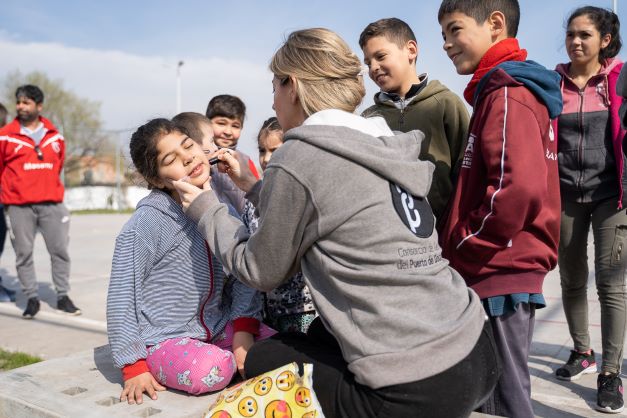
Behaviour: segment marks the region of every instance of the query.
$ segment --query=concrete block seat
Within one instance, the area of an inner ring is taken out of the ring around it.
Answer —
[[[91,417],[95,418],[126,417],[153,417],[157,418],[184,417],[201,417],[217,397],[218,393],[194,396],[173,389],[158,393],[158,399],[154,401],[144,394],[142,405],[130,405],[120,402],[119,398],[122,388],[122,379],[120,371],[112,365],[110,347],[107,345],[62,358],[52,359],[6,372],[0,374],[0,417],[23,418]]]
[[[169,389],[163,392],[158,392],[158,398],[155,402],[146,395],[142,405],[131,405],[119,401],[122,385],[121,372],[112,365],[110,347],[106,345],[62,358],[53,359],[5,372],[0,373],[0,418],[46,418],[77,417],[86,418],[137,417],[174,418],[201,417],[218,396],[219,392],[198,396],[194,396],[178,391]],[[478,418],[486,415],[473,413],[471,417]]]

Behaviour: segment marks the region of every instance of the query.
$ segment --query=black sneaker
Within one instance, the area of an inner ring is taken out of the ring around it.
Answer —
[[[603,374],[599,374],[597,381],[597,403],[595,407],[598,411],[609,413],[618,413],[622,411],[624,406],[623,395],[623,388],[621,379],[618,377],[618,373],[605,375]]]
[[[590,354],[583,354],[571,349],[571,354],[566,364],[555,371],[557,379],[569,381],[573,381],[579,379],[582,375],[586,374],[597,373],[597,364],[596,364],[594,351],[592,349]]]
[[[23,318],[26,319],[33,319],[40,309],[40,303],[37,297],[30,297],[27,302],[27,306],[24,312],[23,313]]]
[[[64,295],[59,297],[57,301],[57,310],[70,315],[81,315],[81,310],[76,307],[68,296]]]

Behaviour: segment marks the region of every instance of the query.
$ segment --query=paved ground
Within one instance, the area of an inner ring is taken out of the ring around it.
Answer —
[[[0,303],[0,348],[18,350],[41,356],[46,359],[53,359],[80,352],[91,351],[96,347],[106,344],[105,302],[108,277],[115,237],[129,215],[82,215],[72,217],[71,255],[72,259],[71,297],[84,313],[81,317],[68,317],[54,312],[56,299],[50,278],[48,257],[42,240],[38,237],[35,257],[38,275],[41,281],[40,292],[43,301],[42,310],[34,321],[21,320],[21,313],[25,305],[25,299],[18,294],[17,304]],[[532,371],[532,394],[535,412],[538,417],[559,418],[608,416],[594,411],[593,406],[596,394],[596,375],[588,375],[576,382],[561,382],[553,378],[554,370],[568,358],[571,343],[561,305],[558,272],[552,272],[545,282],[545,294],[549,307],[538,312],[534,340],[529,364]],[[590,326],[593,348],[600,352],[600,312],[593,284],[594,277],[591,269],[590,279],[591,289],[589,294],[590,312]],[[10,243],[8,242],[0,262],[0,273],[5,284],[14,289],[19,289],[15,276],[14,257]],[[627,416],[626,411],[618,416]]]
[[[59,357],[107,344],[105,307],[108,282],[115,239],[119,231],[130,215],[73,215],[71,222],[70,253],[72,263],[70,283],[71,287],[70,296],[84,314],[78,317],[69,317],[56,312],[56,296],[50,274],[50,261],[42,238],[38,234],[35,246],[35,259],[37,275],[40,281],[39,292],[43,307],[35,320],[27,321],[20,318],[26,304],[26,298],[19,291],[16,304],[0,303],[0,348],[23,351],[40,356],[45,359]],[[3,284],[15,290],[19,290],[15,269],[15,256],[8,238],[4,252],[0,260],[0,274],[3,279]]]

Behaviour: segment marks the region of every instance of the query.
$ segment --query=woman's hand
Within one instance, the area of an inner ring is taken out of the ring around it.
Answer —
[[[258,180],[251,171],[248,165],[248,162],[243,159],[242,155],[232,150],[223,148],[218,151],[217,156],[220,161],[218,164],[219,171],[227,173],[237,187],[246,192],[250,191],[250,190]]]
[[[239,331],[234,333],[233,338],[233,343],[232,347],[236,362],[237,368],[239,372],[243,379],[246,379],[244,371],[244,365],[247,353],[250,348],[253,344],[254,340],[253,334],[243,331]]]
[[[157,396],[156,391],[163,391],[167,389],[159,383],[152,375],[150,372],[145,372],[129,379],[124,382],[124,388],[119,399],[123,402],[128,400],[128,404],[142,404],[143,400],[143,393],[146,392],[152,400],[156,400]]]
[[[173,185],[178,193],[180,197],[182,206],[186,210],[196,198],[199,195],[203,192],[208,190],[212,190],[210,185],[210,181],[209,179],[204,183],[202,188],[199,188],[194,185],[187,182],[183,180],[176,180],[172,182]]]

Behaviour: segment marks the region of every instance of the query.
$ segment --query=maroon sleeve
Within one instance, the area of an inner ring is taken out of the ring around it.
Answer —
[[[521,100],[508,97],[506,87],[504,95],[500,95],[494,99],[492,103],[486,105],[491,107],[479,135],[480,141],[480,151],[486,168],[487,184],[485,191],[476,191],[483,194],[481,205],[461,221],[456,224],[452,232],[452,243],[465,257],[480,260],[510,245],[512,238],[524,228],[529,219],[533,219],[542,208],[542,203],[548,194],[547,179],[548,172],[541,132],[535,112]],[[528,91],[528,100],[537,101]]]

